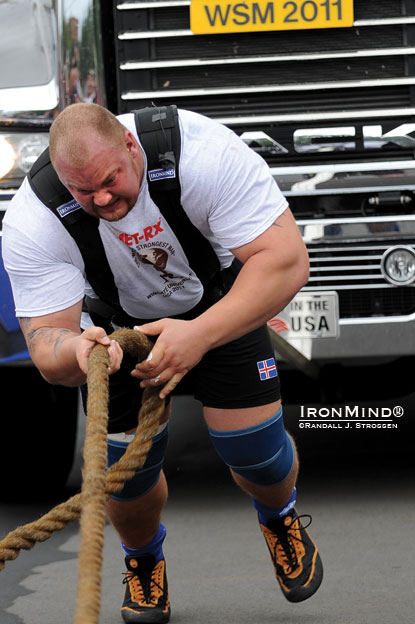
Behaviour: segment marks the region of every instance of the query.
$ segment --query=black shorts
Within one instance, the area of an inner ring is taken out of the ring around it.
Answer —
[[[201,360],[183,379],[172,394],[191,394],[205,406],[223,409],[236,409],[260,406],[276,401],[280,398],[280,384],[272,347],[268,335],[267,327],[263,326],[233,341],[207,352]],[[137,426],[137,417],[141,404],[143,389],[140,388],[140,380],[129,375],[136,363],[129,354],[125,354],[120,371],[109,377],[109,422],[108,431],[112,433],[125,431]]]

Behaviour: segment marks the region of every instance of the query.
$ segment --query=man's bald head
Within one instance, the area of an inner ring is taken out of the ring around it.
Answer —
[[[50,134],[50,151],[52,163],[62,183],[85,211],[92,216],[109,221],[116,221],[124,217],[136,204],[144,171],[144,161],[141,149],[133,134],[119,122],[115,116],[106,109],[96,104],[77,103],[64,109],[52,124]]]
[[[90,148],[89,139],[92,135],[114,147],[121,147],[125,149],[125,134],[126,130],[113,114],[102,106],[91,103],[77,103],[67,107],[57,116],[52,125],[50,131],[49,147],[52,164],[55,165],[58,157],[77,169],[84,168],[94,156]]]

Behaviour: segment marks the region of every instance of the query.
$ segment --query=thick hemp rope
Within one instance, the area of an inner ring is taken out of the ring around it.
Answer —
[[[81,541],[78,564],[78,588],[75,624],[97,624],[99,620],[101,588],[102,551],[104,539],[105,513],[105,501],[114,493],[122,489],[123,485],[144,463],[159,425],[159,420],[164,410],[164,401],[158,397],[159,388],[145,388],[136,433],[122,458],[105,471],[107,459],[108,385],[108,361],[107,347],[96,345],[90,355],[88,373],[87,423],[84,447],[84,462],[82,492],[58,505],[36,521],[17,528],[0,541],[0,571],[4,569],[5,562],[16,559],[21,549],[31,550],[37,542],[45,541],[56,531],[63,529],[68,523],[81,517]],[[118,342],[123,350],[128,352],[139,361],[146,358],[153,345],[141,332],[121,328],[109,336]]]

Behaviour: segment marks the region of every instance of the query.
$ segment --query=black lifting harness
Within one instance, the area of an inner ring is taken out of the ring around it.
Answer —
[[[171,106],[138,109],[134,111],[137,132],[146,155],[148,164],[148,171],[174,170],[174,177],[156,175],[148,179],[150,196],[155,203],[180,242],[190,266],[201,282],[206,293],[208,285],[212,284],[220,273],[220,264],[217,256],[209,242],[192,223],[181,205],[181,190],[179,176],[179,166],[181,142],[177,106]],[[37,196],[56,216],[77,243],[84,261],[87,278],[99,301],[87,298],[89,311],[93,313],[94,301],[96,306],[94,322],[103,325],[103,321],[113,320],[120,325],[132,325],[138,321],[128,316],[121,308],[118,291],[105,252],[98,228],[100,220],[89,215],[82,209],[71,209],[76,203],[73,197],[60,181],[50,161],[48,147],[33,165],[28,175],[29,183]]]

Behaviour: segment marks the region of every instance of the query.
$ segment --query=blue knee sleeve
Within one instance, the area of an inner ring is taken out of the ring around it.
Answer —
[[[271,485],[283,481],[291,471],[294,463],[294,450],[292,442],[285,430],[281,408],[274,416],[267,420],[251,427],[238,430],[226,431],[217,431],[209,429],[210,434],[214,447],[224,462],[236,473],[253,483],[261,485]]]
[[[168,440],[168,428],[167,423],[162,429],[153,439],[153,443],[142,469],[138,470],[132,478],[126,482],[122,490],[111,496],[116,500],[125,501],[137,499],[147,493],[158,482],[162,468]],[[119,460],[124,453],[130,441],[117,440],[117,435],[111,436],[110,434],[108,441],[108,455],[107,468]]]

